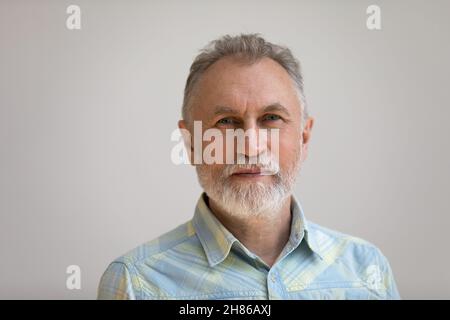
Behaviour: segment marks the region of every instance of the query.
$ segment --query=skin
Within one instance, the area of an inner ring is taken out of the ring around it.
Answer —
[[[279,162],[281,170],[291,167],[295,161],[296,153],[302,151],[301,164],[306,158],[314,121],[313,117],[308,117],[302,131],[301,124],[301,107],[292,80],[284,68],[272,59],[264,58],[253,64],[245,64],[233,57],[227,57],[221,59],[208,68],[195,87],[195,94],[192,102],[191,117],[189,123],[181,119],[178,124],[180,128],[189,130],[193,135],[193,120],[203,121],[203,130],[210,128],[216,128],[220,130],[240,128],[244,129],[279,128]],[[251,251],[257,255],[269,266],[273,265],[289,239],[291,219],[290,205],[292,197],[287,197],[280,210],[272,218],[261,216],[236,217],[227,212],[227,208],[222,208],[213,200],[209,198],[209,207],[218,220],[243,244]],[[257,180],[267,183],[271,183],[272,176],[239,176],[233,178],[236,183],[251,183]],[[265,147],[260,147],[256,144],[246,143],[246,154],[262,152],[271,148],[270,140]],[[211,164],[212,168],[219,174],[223,169],[223,165],[217,164]],[[268,107],[277,104],[276,108]]]

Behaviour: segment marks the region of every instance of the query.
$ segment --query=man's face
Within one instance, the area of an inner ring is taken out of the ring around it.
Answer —
[[[268,139],[263,141],[257,138],[252,140],[246,138],[244,154],[234,146],[227,145],[224,138],[224,153],[235,153],[235,160],[239,156],[246,158],[258,157],[264,162],[250,165],[226,164],[200,164],[196,165],[200,183],[208,195],[230,213],[243,215],[260,214],[269,211],[273,212],[286,196],[290,195],[297,172],[306,155],[308,141],[313,122],[311,117],[303,129],[301,121],[302,115],[299,100],[293,83],[287,72],[276,62],[271,59],[265,58],[253,64],[247,64],[233,58],[223,58],[212,65],[202,76],[194,89],[190,119],[189,123],[180,122],[180,127],[187,128],[192,132],[193,121],[202,121],[202,131],[212,128],[219,129],[225,138],[227,129],[240,129],[255,133],[256,137],[262,128],[268,131]],[[270,174],[261,174],[261,169],[278,167],[279,170]],[[270,139],[272,129],[278,130],[278,141]],[[274,163],[274,152],[278,152],[279,163]],[[209,144],[204,142],[203,149]]]

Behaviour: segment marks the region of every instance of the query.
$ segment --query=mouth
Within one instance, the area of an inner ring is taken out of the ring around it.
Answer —
[[[272,175],[272,174],[265,170],[262,170],[261,168],[255,167],[257,168],[241,169],[240,169],[234,172],[231,176],[232,177],[245,178],[257,178]]]
[[[259,168],[251,168],[247,169],[241,169],[237,170],[232,174],[235,175],[240,175],[251,174],[249,175],[259,174],[261,173],[261,169]]]

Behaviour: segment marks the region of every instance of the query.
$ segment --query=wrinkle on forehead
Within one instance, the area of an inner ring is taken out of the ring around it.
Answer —
[[[243,113],[256,112],[261,108],[276,102],[286,106],[290,110],[292,114],[300,113],[298,97],[293,82],[286,70],[274,60],[268,58],[264,58],[251,64],[241,62],[231,58],[223,58],[212,65],[204,74],[200,79],[195,97],[195,102],[194,104],[198,106],[192,111],[198,115],[204,115],[208,114],[211,108],[216,105],[224,105],[239,109]]]

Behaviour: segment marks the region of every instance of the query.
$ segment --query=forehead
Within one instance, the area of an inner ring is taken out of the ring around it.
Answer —
[[[208,68],[199,81],[197,85],[194,104],[196,105],[193,111],[194,113],[207,115],[209,110],[215,105],[219,104],[228,106],[245,112],[251,110],[255,110],[274,103],[278,103],[283,105],[287,108],[299,110],[299,103],[294,84],[291,78],[285,69],[275,61],[269,58],[264,58],[256,62],[250,64],[232,57],[228,57],[219,60]]]

